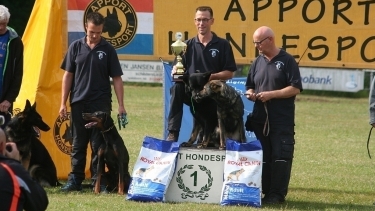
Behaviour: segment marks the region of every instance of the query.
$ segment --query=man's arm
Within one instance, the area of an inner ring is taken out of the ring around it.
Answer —
[[[295,96],[300,93],[300,89],[292,86],[288,86],[284,88],[279,90],[267,91],[261,92],[256,94],[256,98],[262,101],[263,102],[265,102],[271,99],[276,98],[288,98],[294,96]]]
[[[223,71],[216,73],[211,74],[209,81],[210,80],[225,80],[232,79],[234,76],[234,72],[232,71],[227,70],[223,70]]]
[[[123,82],[121,76],[117,76],[112,78],[113,82],[113,84],[115,92],[118,102],[119,106],[118,107],[118,113],[121,114],[125,114],[127,113],[125,108],[124,106],[123,99],[124,91],[123,86]]]
[[[62,85],[62,92],[60,108],[59,112],[60,116],[61,117],[66,117],[67,113],[66,102],[68,98],[72,84],[73,78],[73,73],[72,73],[65,71],[64,76],[63,74]]]

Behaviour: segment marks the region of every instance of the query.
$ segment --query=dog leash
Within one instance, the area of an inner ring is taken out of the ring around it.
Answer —
[[[369,143],[371,135],[371,133],[373,128],[372,126],[369,132],[367,143],[367,149],[370,160],[371,158],[369,147]]]
[[[263,134],[264,136],[268,136],[269,134],[269,129],[270,131],[269,124],[268,113],[267,104],[266,102],[262,103],[264,104],[264,108],[266,113],[266,118],[263,130]]]
[[[118,120],[119,130],[121,130],[121,125],[124,129],[125,127],[128,123],[129,123],[127,117],[125,116],[127,115],[123,113],[120,115],[119,113],[117,116]]]
[[[191,100],[191,105],[194,115],[195,113],[194,104],[193,97],[192,95]]]
[[[116,126],[114,124],[106,130],[105,131],[101,131],[101,133],[105,133],[109,131]]]

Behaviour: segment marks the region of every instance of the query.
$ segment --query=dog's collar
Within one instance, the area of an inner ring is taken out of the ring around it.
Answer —
[[[113,128],[114,128],[115,125],[114,124],[106,130],[102,131],[101,132],[101,133],[105,133],[109,131]]]

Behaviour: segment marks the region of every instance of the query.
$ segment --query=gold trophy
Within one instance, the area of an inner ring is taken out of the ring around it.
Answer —
[[[176,57],[177,62],[175,66],[177,67],[176,73],[173,74],[173,81],[181,81],[183,80],[178,78],[186,73],[185,72],[182,62],[182,57],[186,52],[187,44],[181,41],[182,37],[182,33],[181,32],[177,32],[175,35],[176,40],[173,44],[172,42],[171,48],[172,52]]]

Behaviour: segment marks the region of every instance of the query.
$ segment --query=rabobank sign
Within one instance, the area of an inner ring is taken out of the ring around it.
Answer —
[[[364,71],[341,69],[315,68],[300,67],[301,76],[304,89],[309,90],[318,90],[335,91],[352,92],[356,92],[364,88]]]

